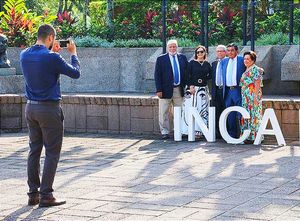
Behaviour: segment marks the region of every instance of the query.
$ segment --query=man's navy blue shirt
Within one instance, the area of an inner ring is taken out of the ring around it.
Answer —
[[[60,74],[63,74],[75,79],[80,77],[79,61],[76,55],[71,55],[71,64],[69,64],[57,53],[48,50],[45,46],[41,45],[35,45],[23,50],[20,55],[21,68],[25,79],[25,95],[29,100],[38,101],[57,101],[61,99],[60,82]]]

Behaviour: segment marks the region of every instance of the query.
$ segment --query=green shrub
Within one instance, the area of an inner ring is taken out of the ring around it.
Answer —
[[[112,42],[110,42],[104,39],[98,37],[86,36],[84,37],[76,37],[75,40],[77,46],[80,47],[101,47],[105,48],[118,47],[123,48],[123,47],[127,48],[142,47],[162,47],[162,41],[159,39],[141,39],[143,38],[135,39],[127,39],[129,40],[122,39],[118,39]],[[196,42],[195,42],[190,39],[177,39],[180,47],[194,47],[198,45],[200,43]]]
[[[84,36],[86,37],[77,37],[74,39],[78,47],[98,47],[109,48],[114,47],[114,43],[113,43],[106,41],[108,40],[102,39],[98,37]]]
[[[288,11],[278,11],[273,14],[268,16],[261,21],[257,21],[256,24],[256,33],[259,34],[269,34],[282,32],[283,33],[288,33],[289,31],[289,13],[286,12]],[[296,34],[300,32],[299,28],[300,26],[300,9],[296,8],[294,10],[294,33]]]
[[[107,38],[109,28],[108,30],[108,28],[106,23],[107,15],[106,6],[107,8],[107,2],[105,1],[97,1],[95,2],[91,2],[89,6],[90,20],[90,27],[89,31],[90,35],[99,37],[103,38]]]
[[[268,34],[264,34],[259,37],[256,41],[255,44],[259,46],[262,45],[285,45],[289,44],[289,35],[287,34],[281,33],[283,32],[277,32],[279,33]],[[299,36],[294,36],[294,44],[299,44]]]
[[[121,39],[115,40],[115,47],[149,47],[161,47],[162,45],[162,44],[161,40],[157,39],[144,39],[138,38],[140,39],[131,39],[125,40]]]
[[[195,41],[191,39],[180,38],[178,39],[177,40],[179,47],[197,47],[200,43]]]

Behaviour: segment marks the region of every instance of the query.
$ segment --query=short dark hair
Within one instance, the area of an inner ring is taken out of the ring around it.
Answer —
[[[256,57],[257,59],[256,53],[253,51],[248,51],[244,53],[243,57],[246,57],[244,56],[249,55],[251,60],[255,62],[256,62]]]
[[[37,38],[41,40],[45,40],[49,35],[53,35],[54,37],[56,35],[56,31],[55,31],[54,27],[48,24],[44,24],[40,26],[38,30]]]
[[[205,46],[200,45],[198,46],[197,46],[194,52],[194,58],[197,59],[198,57],[197,52],[199,48],[203,49],[204,53],[205,51],[204,58],[205,60],[206,58],[206,54],[207,54]]]
[[[227,48],[232,47],[234,47],[235,50],[238,51],[238,47],[235,43],[231,43],[227,45]]]

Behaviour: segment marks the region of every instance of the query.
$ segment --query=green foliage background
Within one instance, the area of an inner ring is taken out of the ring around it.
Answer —
[[[24,28],[9,26],[8,21],[4,19],[4,15],[9,13],[3,7],[3,0],[0,3],[0,32],[9,33],[10,46],[27,46],[31,44],[35,41],[35,34],[38,26],[44,22],[53,24],[57,29],[59,38],[74,37],[78,42],[78,44],[86,47],[90,46],[111,47],[142,47],[161,46],[160,40],[162,36],[162,25],[161,0],[114,0],[113,23],[114,25],[112,31],[108,26],[107,0],[65,0],[63,1],[71,16],[77,21],[72,24],[66,20],[59,23],[56,18],[58,11],[60,0],[53,0],[49,1],[39,0],[4,0],[7,2],[18,2],[24,4],[20,9],[22,17],[32,21],[30,28]],[[241,42],[242,34],[242,23],[241,0],[211,0],[209,3],[209,45],[226,44],[229,42]],[[289,2],[285,0],[278,1],[262,0],[257,0],[255,29],[257,40],[257,44],[285,44],[289,30]],[[201,33],[200,24],[200,13],[199,0],[168,0],[167,11],[167,37],[180,39],[188,45],[194,45],[200,42]],[[300,9],[296,7],[294,11],[294,26],[295,44],[299,44]],[[275,13],[266,13],[271,8]],[[110,34],[114,37],[113,41],[109,38]],[[249,34],[249,18],[248,20],[248,36]],[[17,34],[13,34],[14,30],[18,30]],[[49,16],[44,16],[46,11]],[[250,11],[247,12],[249,17]]]

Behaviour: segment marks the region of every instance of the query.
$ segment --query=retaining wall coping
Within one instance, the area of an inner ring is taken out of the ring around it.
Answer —
[[[154,106],[158,105],[158,98],[152,94],[124,93],[111,93],[109,94],[66,94],[62,95],[62,103],[69,104],[94,105],[108,105],[131,106]],[[300,109],[300,96],[264,96],[263,100],[263,104],[264,108],[269,108],[285,110],[296,110]],[[0,94],[0,104],[17,104],[26,103],[26,99],[24,94]]]

